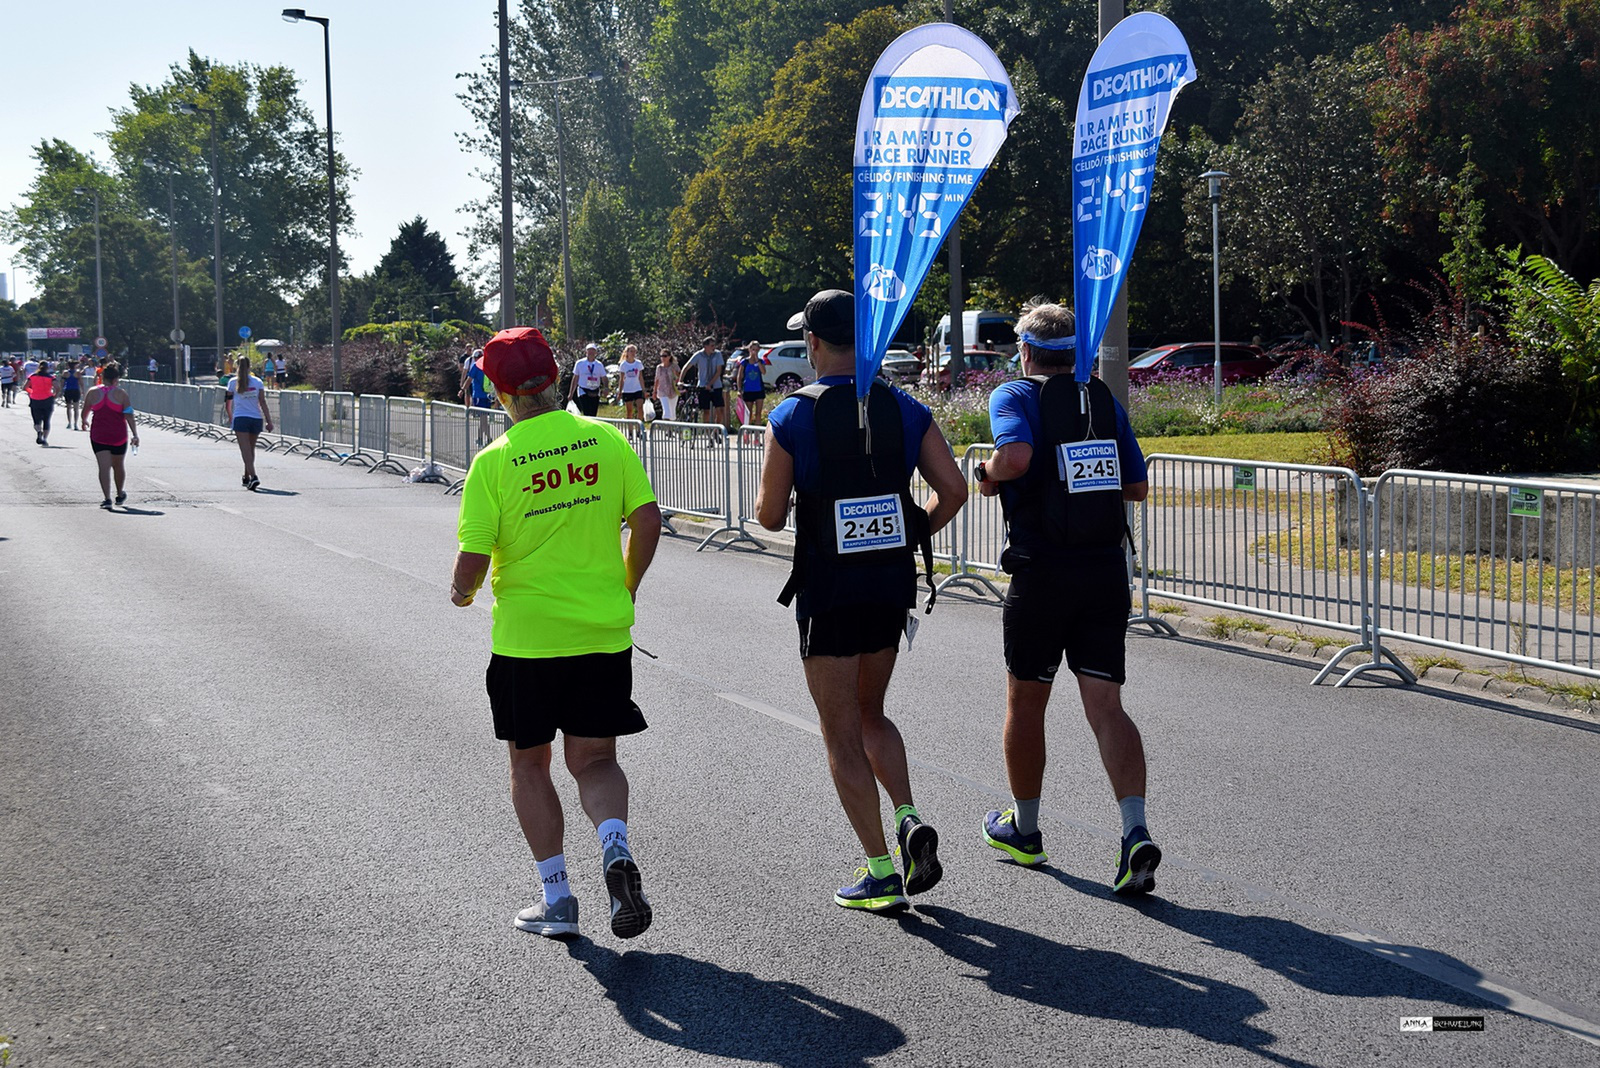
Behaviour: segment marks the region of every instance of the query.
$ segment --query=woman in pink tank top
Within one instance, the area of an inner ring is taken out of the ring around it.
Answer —
[[[137,449],[139,442],[130,396],[120,386],[121,366],[114,361],[104,365],[101,384],[90,389],[84,399],[83,407],[90,420],[89,431],[90,441],[98,466],[98,476],[103,495],[102,509],[112,510],[112,476],[115,481],[115,503],[120,506],[126,501],[124,459],[129,442]]]

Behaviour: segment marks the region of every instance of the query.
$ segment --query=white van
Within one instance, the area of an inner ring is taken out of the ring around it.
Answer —
[[[976,309],[963,311],[963,349],[994,351],[1010,355],[1017,354],[1017,344],[1014,329],[1017,316],[990,310]],[[948,313],[940,318],[934,345],[934,352],[942,354],[948,351],[950,318]]]

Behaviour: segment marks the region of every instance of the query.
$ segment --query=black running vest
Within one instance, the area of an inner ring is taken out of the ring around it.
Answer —
[[[1035,443],[1030,468],[1005,506],[1011,558],[1017,565],[1055,563],[1063,551],[1109,550],[1119,548],[1127,530],[1120,479],[1122,456],[1117,456],[1115,485],[1069,492],[1070,479],[1076,477],[1080,484],[1096,482],[1096,475],[1111,470],[1105,461],[1109,449],[1116,449],[1117,426],[1115,401],[1107,386],[1097,378],[1091,378],[1082,392],[1071,374],[1028,377],[1038,391],[1042,440]]]
[[[795,392],[799,404],[814,404],[813,419],[819,451],[819,489],[797,492],[795,546],[791,576],[777,599],[787,607],[802,590],[808,615],[818,615],[844,604],[870,603],[912,608],[916,598],[915,552],[921,551],[930,592],[928,607],[934,602],[928,513],[912,499],[900,407],[891,388],[875,380],[868,398],[871,453],[866,452],[854,384],[813,385]]]

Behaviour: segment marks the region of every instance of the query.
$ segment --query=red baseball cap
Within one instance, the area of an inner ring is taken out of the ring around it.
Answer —
[[[551,347],[538,329],[533,327],[515,327],[498,332],[483,348],[483,354],[476,363],[500,392],[516,396],[535,396],[557,380],[559,373]]]

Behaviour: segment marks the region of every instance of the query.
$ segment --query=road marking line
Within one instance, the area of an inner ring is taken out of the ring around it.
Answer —
[[[161,479],[146,475],[145,474],[144,479],[161,487],[170,489],[172,484]]]
[[[350,559],[368,559],[357,554],[338,547],[319,542],[311,542],[315,546],[337,554]]]
[[[226,513],[237,516],[241,516],[244,514],[239,510],[217,503],[213,503],[213,507]]]
[[[1242,892],[1248,901],[1273,904],[1333,926],[1330,938],[1461,991],[1508,1012],[1542,1022],[1584,1042],[1600,1046],[1600,1012],[1557,998],[1547,998],[1505,977],[1483,971],[1424,948],[1411,946],[1392,936],[1359,925],[1340,915],[1296,900],[1281,893],[1217,871],[1169,852],[1163,854],[1168,864],[1196,874],[1205,882],[1224,884]],[[714,696],[820,737],[818,723],[738,693],[716,692]],[[943,775],[984,794],[1009,802],[1010,792],[984,784],[936,764],[907,757],[910,764]],[[1040,808],[1041,815],[1113,843],[1121,842],[1119,832],[1076,819],[1052,808]],[[716,686],[693,672],[656,660],[657,664],[677,674]]]

